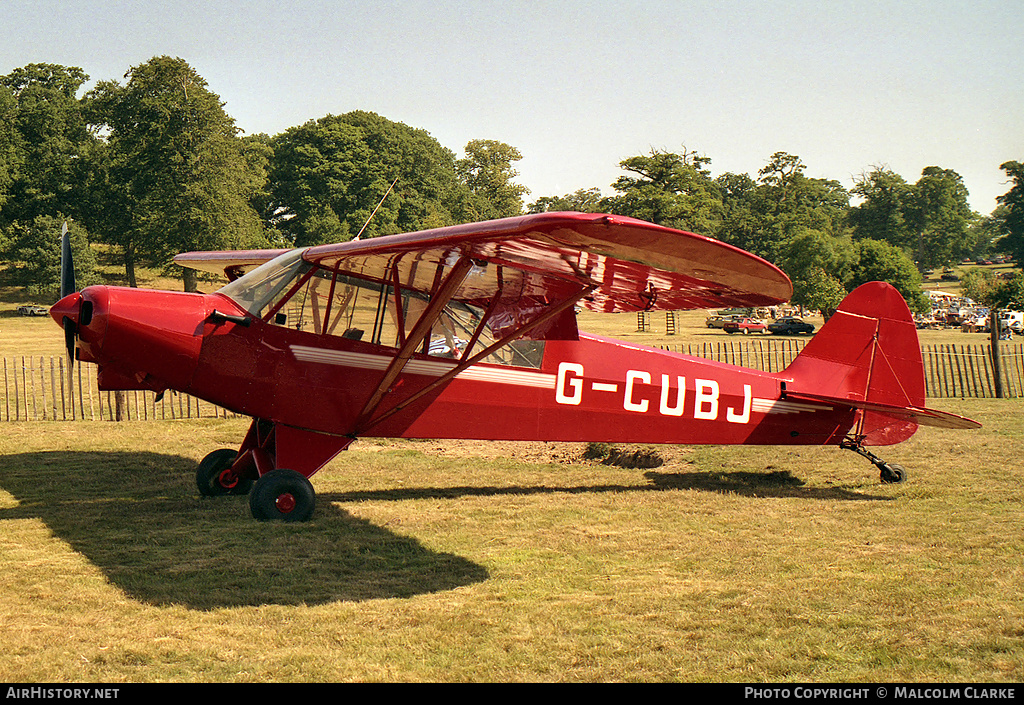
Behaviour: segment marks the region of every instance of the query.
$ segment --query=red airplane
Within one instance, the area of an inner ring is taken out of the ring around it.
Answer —
[[[611,312],[766,306],[788,301],[793,289],[787,276],[774,265],[725,243],[629,218],[604,214],[548,213],[294,250],[188,253],[174,258],[182,266],[226,274],[231,282],[211,295],[98,286],[75,291],[72,266],[67,266],[62,299],[50,309],[79,360],[98,363],[101,390],[183,391],[254,419],[240,449],[215,450],[200,462],[196,480],[202,495],[248,494],[254,518],[305,521],[314,511],[314,491],[308,478],[359,437],[441,438],[671,444],[832,444],[859,452],[878,467],[883,482],[903,481],[904,468],[883,462],[864,447],[899,443],[923,425],[973,429],[977,422],[926,407],[923,367],[914,321],[902,297],[886,283],[868,283],[851,293],[787,370],[769,374],[578,332],[575,309]]]

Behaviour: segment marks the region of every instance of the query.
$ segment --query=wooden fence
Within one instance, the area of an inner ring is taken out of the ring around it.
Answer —
[[[100,392],[96,382],[96,366],[78,363],[69,372],[67,359],[63,357],[23,356],[3,358],[3,395],[0,399],[0,421],[144,420],[209,418],[235,416],[232,412],[192,396],[168,392],[158,401],[155,393],[146,391]],[[935,398],[977,398],[996,397],[990,345],[950,344],[922,346],[927,397]],[[793,338],[764,338],[661,346],[663,349],[735,365],[771,372],[782,371],[804,347],[806,340]],[[1006,399],[1024,397],[1024,344],[1004,342],[1000,346],[1003,395]]]
[[[933,398],[988,398],[996,396],[990,344],[947,344],[943,345],[926,345],[921,348],[925,372],[926,396]],[[785,368],[806,345],[806,339],[767,338],[763,339],[745,339],[693,344],[663,345],[661,349],[770,372],[778,372]],[[1002,342],[999,346],[1003,398],[1024,398],[1024,343]]]
[[[108,392],[98,390],[95,365],[76,363],[70,371],[67,357],[20,356],[3,358],[3,396],[0,400],[0,421],[137,420],[212,418],[234,416],[232,412],[189,395],[168,392],[158,401],[154,392],[144,391]]]

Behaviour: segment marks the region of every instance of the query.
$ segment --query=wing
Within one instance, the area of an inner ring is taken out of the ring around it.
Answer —
[[[575,306],[606,312],[768,305],[788,300],[793,288],[780,269],[750,254],[716,240],[623,217],[598,214],[552,213],[526,216],[308,248],[245,276],[221,291],[266,320],[279,314],[293,297],[310,306],[315,331],[330,331],[329,321],[339,321],[363,299],[353,291],[371,291],[373,344],[382,344],[381,331],[394,320],[394,355],[354,423],[355,433],[362,434],[515,340],[576,340]],[[469,311],[472,324],[464,326],[468,340],[448,344],[459,360],[449,371],[419,390],[393,394],[392,384],[416,355],[427,354],[434,326]],[[205,254],[176,258],[179,263],[214,264],[228,271],[255,263],[253,253],[225,253],[218,257]]]
[[[172,260],[177,264],[185,267],[217,274],[225,274],[231,282],[254,268],[288,251],[284,249],[268,249],[264,250],[198,252],[183,253],[175,256]]]
[[[401,281],[403,287],[427,292],[432,289],[438,267],[468,256],[476,265],[456,298],[478,304],[499,300],[522,307],[543,306],[572,297],[582,289],[589,289],[578,304],[592,311],[606,312],[764,306],[788,301],[793,287],[784,272],[762,259],[717,240],[621,216],[573,213],[546,213],[310,248],[303,256],[307,261],[369,279]]]

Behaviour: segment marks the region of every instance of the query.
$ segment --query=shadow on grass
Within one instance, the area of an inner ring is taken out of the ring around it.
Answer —
[[[331,503],[561,493],[644,492],[688,489],[745,495],[851,501],[886,499],[837,488],[808,488],[787,472],[645,472],[648,485],[592,484],[581,486],[480,486],[403,488],[320,494],[314,519],[304,524],[262,523],[252,520],[246,497],[202,498],[194,486],[195,461],[178,456],[146,452],[91,452],[49,451],[0,456],[0,487],[15,496],[19,505],[0,510],[0,520],[40,518],[56,536],[97,566],[112,583],[134,599],[156,605],[178,605],[201,610],[270,604],[295,605],[401,597],[448,590],[488,579],[485,568],[458,556],[434,552],[417,542],[355,517]]]
[[[200,498],[194,483],[195,461],[177,456],[143,452],[77,452],[53,451],[0,456],[0,487],[16,497],[18,506],[0,510],[0,520],[39,518],[58,537],[97,566],[112,583],[134,599],[156,605],[179,605],[198,610],[269,604],[312,604],[406,596],[448,590],[487,579],[487,570],[455,555],[433,552],[416,541],[358,519],[322,500],[312,521],[302,524],[262,523],[252,520],[246,497]]]
[[[839,487],[821,488],[806,488],[803,481],[786,471],[777,471],[761,473],[740,471],[728,472],[702,472],[670,473],[649,471],[643,474],[649,480],[649,485],[593,484],[578,486],[459,486],[434,488],[414,487],[334,493],[319,495],[333,502],[350,503],[365,501],[401,501],[415,499],[453,499],[469,496],[522,496],[535,494],[620,492],[625,493],[657,492],[688,489],[754,497],[787,497],[820,500],[855,501],[889,501],[890,497],[864,494]]]
[[[722,472],[704,472],[670,473],[648,472],[645,476],[656,486],[662,489],[688,489],[754,497],[783,497],[822,500],[853,501],[891,501],[891,497],[854,492],[840,487],[806,487],[804,482],[787,471],[755,472],[742,471]]]

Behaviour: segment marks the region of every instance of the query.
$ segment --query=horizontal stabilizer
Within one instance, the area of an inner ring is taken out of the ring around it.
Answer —
[[[855,400],[807,393],[786,393],[785,399],[790,400],[824,403],[880,413],[902,420],[911,421],[920,425],[951,429],[973,429],[980,428],[981,424],[971,419],[947,412],[926,408],[910,406],[900,406],[875,402]]]

